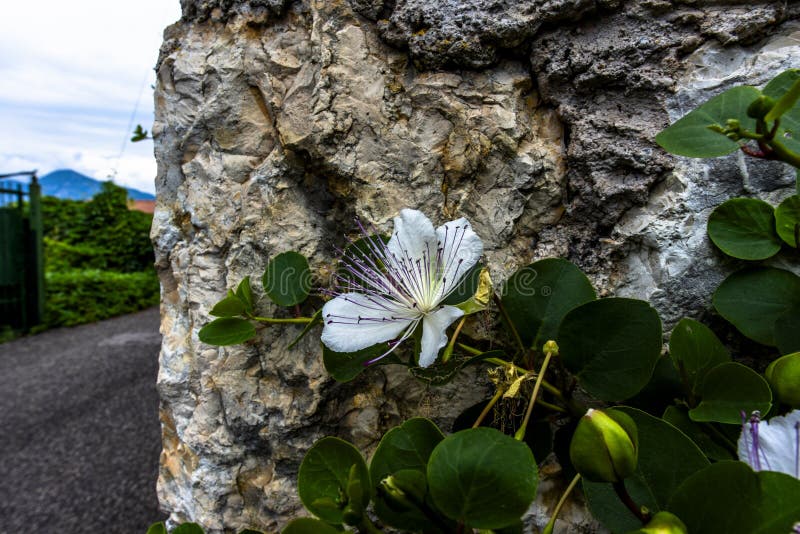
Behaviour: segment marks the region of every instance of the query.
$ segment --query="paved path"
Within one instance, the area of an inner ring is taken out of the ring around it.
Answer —
[[[158,331],[158,310],[153,309],[89,325],[55,330],[0,345],[0,533],[55,532],[66,534],[90,532],[144,534],[148,525],[164,516],[158,511],[155,489],[160,442],[157,395],[155,386],[160,338]]]

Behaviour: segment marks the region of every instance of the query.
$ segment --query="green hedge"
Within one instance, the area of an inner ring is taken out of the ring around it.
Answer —
[[[149,236],[152,215],[128,209],[127,190],[106,181],[99,193],[87,202],[83,202],[46,197],[42,200],[46,271],[62,271],[68,269],[98,269],[122,272],[137,272],[151,269],[154,261],[154,253]]]
[[[63,272],[71,270],[104,270],[108,268],[108,263],[106,259],[107,251],[99,247],[82,244],[75,245],[61,241],[57,241],[45,236],[44,240],[45,258],[45,272]]]
[[[159,282],[155,272],[152,268],[148,271],[132,273],[123,273],[95,270],[71,270],[60,272],[47,272],[46,277],[46,298],[45,321],[37,330],[59,326],[71,326],[100,320],[118,315],[134,312],[150,306],[158,305],[159,299]]]
[[[46,280],[45,315],[43,324],[34,328],[34,332],[58,326],[73,326],[134,312],[159,303],[159,283],[153,266],[154,254],[149,237],[152,215],[129,210],[126,190],[107,181],[99,193],[87,202],[44,197],[42,201],[44,234],[45,276]],[[0,342],[7,336],[0,331]]]

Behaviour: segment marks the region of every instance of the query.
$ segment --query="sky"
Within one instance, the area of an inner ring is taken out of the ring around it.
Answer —
[[[37,168],[40,176],[57,169],[69,168],[97,179],[113,178],[116,183],[153,193],[156,168],[151,140],[133,144],[128,141],[136,123],[150,131],[153,120],[153,99],[154,69],[164,28],[180,18],[180,0],[138,0],[134,2],[115,0],[28,0],[5,2],[0,20],[0,174]]]

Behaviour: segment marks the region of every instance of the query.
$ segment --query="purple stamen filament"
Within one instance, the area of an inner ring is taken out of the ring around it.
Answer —
[[[795,477],[800,479],[800,420],[795,425]]]

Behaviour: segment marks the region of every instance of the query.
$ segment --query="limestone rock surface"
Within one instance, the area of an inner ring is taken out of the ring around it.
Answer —
[[[752,193],[776,200],[789,193],[790,177],[775,165],[746,162],[736,155],[710,162],[681,161],[664,154],[652,141],[655,134],[682,113],[734,83],[761,84],[779,69],[798,65],[797,5],[780,2],[630,0],[465,0],[181,0],[184,18],[167,29],[157,68],[155,139],[158,199],[152,234],[162,286],[162,344],[159,379],[163,440],[159,497],[173,521],[196,520],[210,532],[234,532],[249,525],[273,533],[301,511],[294,484],[299,461],[316,438],[335,434],[370,452],[384,431],[413,415],[430,416],[447,430],[459,412],[487,395],[486,375],[475,368],[444,388],[427,388],[392,365],[369,370],[351,383],[337,384],[326,374],[315,334],[289,350],[295,327],[265,327],[254,342],[222,349],[203,344],[197,336],[212,306],[245,276],[252,276],[256,290],[268,258],[289,249],[308,255],[318,284],[325,284],[356,217],[385,229],[404,206],[423,210],[437,223],[465,215],[484,241],[487,262],[496,281],[536,258],[560,255],[580,264],[603,291],[652,299],[669,321],[706,310],[709,294],[726,270],[704,236],[704,222],[712,206],[735,194]],[[543,525],[560,489],[556,468],[552,468],[528,523],[531,531]],[[563,532],[601,532],[578,502],[564,514]],[[263,315],[278,311],[264,304]]]

